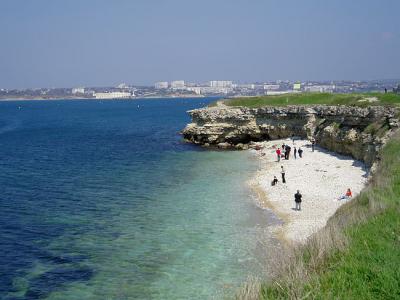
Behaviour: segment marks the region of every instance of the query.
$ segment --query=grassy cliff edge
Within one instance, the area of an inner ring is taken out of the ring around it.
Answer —
[[[354,93],[350,94],[328,93],[300,93],[296,94],[288,94],[272,96],[246,97],[223,100],[223,103],[228,106],[241,106],[255,108],[269,105],[272,106],[301,105],[315,104],[336,105],[353,105],[357,106],[380,105],[396,105],[400,104],[400,94],[388,93],[387,94],[381,93]]]

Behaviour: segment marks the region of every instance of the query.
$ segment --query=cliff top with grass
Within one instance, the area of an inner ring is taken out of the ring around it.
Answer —
[[[390,93],[355,93],[349,94],[327,93],[299,93],[297,94],[288,94],[272,96],[245,97],[241,98],[235,98],[223,100],[224,104],[228,106],[241,106],[255,108],[265,106],[282,106],[299,104],[300,105],[322,104],[329,105],[351,105],[364,107],[371,105],[385,105],[400,106],[400,94]]]

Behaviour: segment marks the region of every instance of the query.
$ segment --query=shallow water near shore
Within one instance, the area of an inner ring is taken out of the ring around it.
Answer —
[[[100,101],[14,102],[0,103],[0,185],[3,191],[0,195],[0,278],[0,298],[6,299],[205,299],[230,295],[247,277],[261,275],[262,252],[259,241],[268,239],[266,226],[275,221],[269,212],[257,207],[245,182],[258,167],[259,161],[248,152],[232,152],[206,151],[196,146],[182,143],[178,132],[190,121],[187,110],[203,106],[214,99],[177,99],[173,100]]]

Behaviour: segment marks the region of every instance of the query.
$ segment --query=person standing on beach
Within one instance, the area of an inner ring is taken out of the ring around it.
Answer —
[[[286,145],[285,148],[285,159],[288,160],[289,160],[291,148],[289,145]]]
[[[311,143],[312,148],[312,152],[314,152],[315,147],[315,143],[316,143],[314,138],[312,138]]]
[[[299,146],[298,153],[300,158],[302,158],[302,155],[303,151]]]
[[[297,150],[295,146],[294,149],[294,158],[297,159]]]
[[[295,209],[299,211],[301,210],[302,195],[300,193],[298,189],[297,192],[294,196],[295,198]]]
[[[276,151],[277,157],[277,161],[280,162],[281,155],[281,151],[279,147]]]
[[[286,183],[285,176],[285,171],[283,166],[281,166],[281,171],[282,179],[282,183]]]

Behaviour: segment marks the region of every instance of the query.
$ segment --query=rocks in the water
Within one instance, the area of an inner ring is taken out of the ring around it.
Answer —
[[[239,143],[235,145],[235,148],[238,150],[247,150],[249,149],[249,145],[247,144]]]
[[[221,142],[223,143],[218,143],[218,148],[225,149],[231,148],[232,147],[231,144],[230,144],[226,142]]]
[[[217,147],[223,149],[248,149],[250,141],[259,141],[283,138],[294,136],[305,138],[315,138],[317,144],[339,153],[350,155],[371,165],[391,132],[399,127],[400,122],[396,114],[398,109],[391,107],[378,106],[360,107],[352,106],[300,105],[296,106],[275,107],[271,106],[257,108],[235,107],[229,107],[225,106],[205,108],[189,111],[193,121],[182,132],[185,139],[197,144]]]

